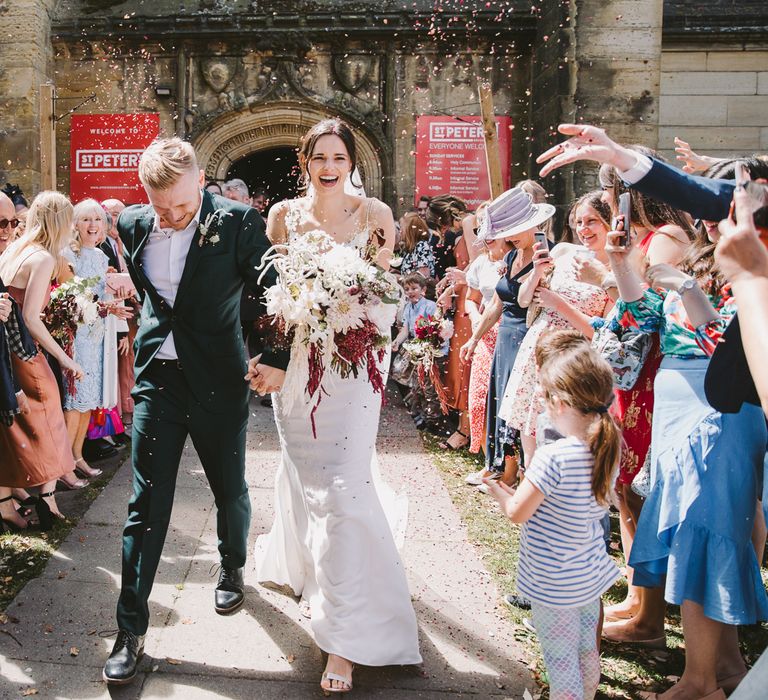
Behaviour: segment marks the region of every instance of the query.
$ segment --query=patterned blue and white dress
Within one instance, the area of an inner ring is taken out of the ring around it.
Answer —
[[[106,324],[106,319],[99,316],[93,323],[79,326],[75,336],[74,351],[74,360],[84,369],[84,378],[75,382],[75,395],[66,395],[64,409],[85,412],[102,407],[103,386],[104,339]],[[92,286],[99,299],[103,299],[106,287],[107,256],[100,249],[83,247],[78,254],[67,248],[62,255],[72,264],[76,277],[84,278],[99,277],[99,282]]]

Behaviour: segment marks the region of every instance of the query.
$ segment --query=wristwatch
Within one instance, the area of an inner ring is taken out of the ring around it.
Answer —
[[[678,295],[682,296],[688,291],[697,287],[697,281],[689,276],[681,283],[677,290]]]

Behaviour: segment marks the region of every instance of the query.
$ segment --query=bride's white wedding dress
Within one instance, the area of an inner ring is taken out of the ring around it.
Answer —
[[[345,379],[328,367],[323,379],[322,399],[314,415],[317,438],[313,437],[311,413],[317,399],[295,398],[287,415],[280,395],[273,395],[274,410],[282,452],[281,463],[276,476],[275,521],[269,534],[259,537],[255,548],[258,581],[288,586],[310,604],[311,627],[316,643],[324,651],[363,665],[377,666],[420,663],[417,626],[403,565],[394,542],[393,531],[404,524],[396,512],[402,504],[379,478],[375,451],[382,397],[374,391],[364,371]],[[367,204],[363,231],[349,243],[361,251],[369,241]],[[291,210],[285,220],[290,240],[297,235],[297,212]],[[388,366],[389,351],[382,365]]]

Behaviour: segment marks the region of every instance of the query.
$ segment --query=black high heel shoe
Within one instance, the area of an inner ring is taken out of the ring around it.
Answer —
[[[44,499],[48,497],[53,497],[57,494],[54,490],[46,493],[40,493],[37,498],[35,505],[40,531],[47,531],[51,530],[56,520],[65,520],[64,516],[60,515],[54,514],[47,502]]]
[[[28,529],[28,525],[21,527],[13,522],[4,520],[0,515],[0,533],[10,532],[11,533],[24,531]],[[9,496],[0,500],[0,503],[3,503],[13,499],[13,496]]]
[[[34,512],[35,498],[32,496],[28,496],[26,499],[22,500],[15,496],[13,497],[19,505],[16,511],[20,516],[25,518],[29,516]]]

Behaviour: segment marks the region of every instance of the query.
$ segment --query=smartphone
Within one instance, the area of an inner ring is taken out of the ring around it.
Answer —
[[[625,233],[620,240],[619,245],[624,248],[629,248],[631,241],[630,235],[631,225],[631,206],[630,193],[626,192],[619,195],[618,210],[618,216],[613,219],[612,226],[613,230],[619,230],[618,225],[620,220],[619,217],[623,217],[623,226],[621,230]]]
[[[544,231],[537,231],[534,235],[535,243],[539,243],[543,245],[544,249],[547,253],[546,257],[549,257],[548,249],[549,250],[547,235]]]
[[[737,185],[741,184],[743,185],[751,179],[748,171],[744,164],[737,161],[734,165],[734,173],[735,181]]]

